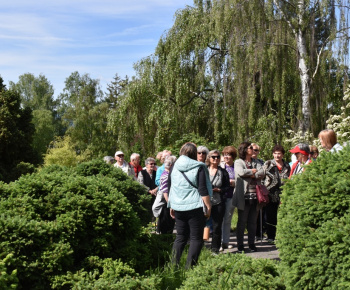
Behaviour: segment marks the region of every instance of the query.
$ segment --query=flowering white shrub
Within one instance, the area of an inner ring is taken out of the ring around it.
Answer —
[[[345,106],[342,106],[340,115],[333,115],[326,121],[327,123],[327,127],[328,129],[332,129],[336,132],[338,141],[339,143],[348,142],[349,142],[350,138],[350,85],[344,95],[343,99],[345,103]]]

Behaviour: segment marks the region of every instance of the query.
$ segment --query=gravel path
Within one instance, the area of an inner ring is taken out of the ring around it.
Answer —
[[[279,260],[279,253],[275,245],[272,245],[268,244],[266,240],[256,242],[256,246],[258,250],[257,252],[252,253],[248,252],[249,248],[248,249],[247,235],[245,235],[244,240],[244,244],[247,251],[246,255],[249,256],[256,258],[265,258],[270,259]],[[231,245],[234,245],[234,248],[230,249],[226,249],[222,252],[219,253],[237,253],[237,246],[235,233],[231,233],[230,242]],[[205,247],[210,248],[211,243],[211,239],[210,237],[209,241],[205,241]]]

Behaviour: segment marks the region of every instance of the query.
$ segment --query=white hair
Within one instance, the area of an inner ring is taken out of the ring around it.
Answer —
[[[168,155],[165,161],[164,160],[164,165],[165,169],[169,169],[175,162],[176,160],[176,156],[172,155],[169,156]]]
[[[130,161],[132,161],[136,159],[136,158],[140,158],[140,154],[136,153],[132,153],[130,157]]]

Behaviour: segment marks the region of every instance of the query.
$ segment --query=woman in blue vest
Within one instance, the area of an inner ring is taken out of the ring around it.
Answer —
[[[180,156],[173,166],[168,180],[169,192],[168,207],[171,208],[170,213],[173,218],[175,218],[177,234],[173,247],[175,261],[178,265],[182,254],[189,238],[190,244],[187,259],[186,268],[196,264],[198,260],[203,244],[203,233],[206,220],[210,215],[211,211],[211,207],[210,196],[212,196],[212,187],[209,178],[208,171],[204,163],[197,161],[197,147],[192,143],[185,143],[180,150]]]

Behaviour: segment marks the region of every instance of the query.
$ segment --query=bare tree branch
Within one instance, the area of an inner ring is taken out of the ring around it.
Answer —
[[[286,15],[279,5],[277,1],[278,0],[273,0],[274,3],[282,15],[285,19],[287,23],[290,27],[295,35],[297,35],[296,29]]]

